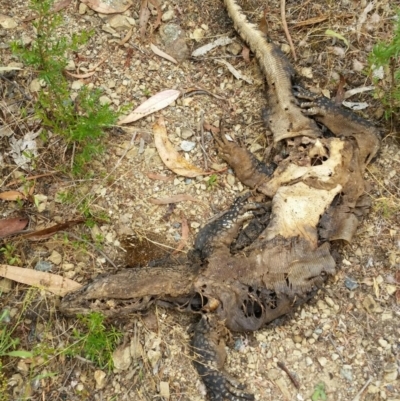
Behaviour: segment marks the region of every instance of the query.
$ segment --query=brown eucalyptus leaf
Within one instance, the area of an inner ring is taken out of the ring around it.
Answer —
[[[4,238],[5,237],[19,232],[25,228],[29,221],[28,219],[24,218],[7,218],[9,219],[4,219],[0,220],[0,238]]]
[[[150,45],[152,51],[157,55],[165,59],[174,63],[175,64],[177,64],[177,60],[168,54],[164,52],[155,45],[152,42]]]
[[[161,91],[148,99],[127,116],[118,121],[118,124],[125,124],[133,122],[138,120],[146,116],[162,109],[166,107],[175,101],[180,95],[180,91],[171,89],[169,90]]]
[[[22,199],[26,199],[26,196],[22,193],[18,191],[6,191],[1,193],[0,194],[0,199],[2,200],[11,201],[15,201],[19,199],[24,200]]]
[[[43,288],[56,295],[63,296],[67,294],[68,292],[76,290],[80,288],[81,284],[67,278],[46,272],[39,271],[31,269],[8,265],[0,265],[0,276],[20,283]]]
[[[171,143],[168,138],[164,120],[163,117],[160,117],[157,123],[153,127],[153,132],[155,141],[155,145],[162,160],[167,167],[177,174],[182,176],[189,177],[195,177],[201,175],[206,175],[206,172],[188,162],[183,156],[176,151]]]

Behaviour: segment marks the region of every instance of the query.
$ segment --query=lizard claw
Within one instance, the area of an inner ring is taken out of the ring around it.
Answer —
[[[299,106],[302,110],[302,113],[307,116],[317,116],[321,117],[325,116],[326,112],[325,108],[323,106],[323,101],[319,95],[310,92],[299,86],[294,86],[293,89],[294,96],[299,100]]]

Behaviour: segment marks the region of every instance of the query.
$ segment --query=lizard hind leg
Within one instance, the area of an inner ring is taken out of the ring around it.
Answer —
[[[203,315],[200,321],[196,326],[192,344],[195,354],[195,359],[194,364],[206,387],[211,401],[224,401],[222,400],[236,401],[255,400],[254,395],[245,392],[245,386],[227,373],[223,368],[226,357],[224,337],[230,332],[215,316]]]

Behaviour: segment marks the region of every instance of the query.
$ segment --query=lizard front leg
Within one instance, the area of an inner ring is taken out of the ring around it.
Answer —
[[[193,253],[197,253],[202,261],[208,258],[214,252],[218,249],[226,251],[228,253],[232,243],[236,240],[244,223],[254,217],[254,212],[258,210],[270,209],[271,205],[269,204],[246,202],[251,194],[249,192],[244,195],[236,199],[232,206],[224,213],[204,226],[198,234],[195,241]]]
[[[274,163],[267,165],[261,162],[250,152],[246,149],[241,148],[238,144],[227,139],[222,121],[220,131],[221,132],[213,134],[218,150],[220,157],[228,163],[235,172],[236,177],[245,185],[250,188],[256,188],[262,184],[266,179],[268,177],[272,175],[276,167]]]
[[[351,111],[346,109],[323,96],[318,96],[300,87],[295,87],[295,95],[300,102],[300,106],[303,110],[303,113],[308,116],[313,116],[315,120],[321,123],[331,131],[336,137],[352,137],[356,139],[358,147],[360,151],[360,161],[366,166],[376,154],[379,148],[379,133],[372,123]]]

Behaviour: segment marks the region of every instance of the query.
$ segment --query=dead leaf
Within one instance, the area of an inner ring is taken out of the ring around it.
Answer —
[[[23,237],[32,241],[38,241],[46,239],[50,237],[60,231],[63,231],[78,224],[82,223],[86,220],[82,219],[76,219],[78,220],[74,220],[67,222],[63,223],[54,225],[45,229],[40,230],[23,235]]]
[[[174,179],[174,177],[172,176],[166,176],[161,174],[153,173],[149,172],[148,174],[147,172],[147,177],[153,180],[170,181]]]
[[[241,54],[243,58],[246,63],[250,63],[250,50],[247,46],[243,46]]]
[[[373,287],[375,295],[375,296],[378,300],[380,295],[380,290],[378,281],[374,278],[373,279]]]
[[[153,96],[148,99],[127,116],[119,120],[118,124],[125,124],[136,121],[148,115],[153,113],[166,107],[175,101],[180,95],[180,91],[171,89],[160,92]]]
[[[133,2],[132,0],[107,0],[103,1],[99,0],[81,0],[81,2],[85,4],[90,8],[97,12],[104,14],[122,13],[132,6]]]
[[[172,203],[176,203],[186,201],[188,201],[201,202],[190,195],[186,194],[178,194],[170,197],[158,198],[150,198],[149,201],[150,203],[158,205],[163,205]]]
[[[176,64],[177,64],[177,60],[171,56],[161,50],[156,46],[152,43],[150,45],[152,51],[157,55],[163,58]]]
[[[363,86],[365,87],[360,87],[351,89],[345,92],[344,97],[344,99],[347,99],[356,94],[362,93],[368,91],[374,90],[376,88],[373,86]]]
[[[188,223],[186,217],[185,217],[182,212],[181,218],[182,220],[181,226],[182,224],[182,232],[181,239],[176,249],[173,253],[173,254],[177,254],[178,253],[184,248],[187,243],[189,236],[189,228]]]
[[[4,238],[5,237],[19,232],[25,228],[29,221],[28,219],[24,218],[7,218],[9,219],[4,219],[0,220],[0,238]]]
[[[168,138],[164,120],[163,117],[160,117],[157,123],[153,127],[153,132],[155,141],[155,145],[161,158],[166,166],[174,172],[179,175],[187,177],[195,177],[199,175],[203,175],[207,174],[206,172],[188,162],[186,159],[175,150]]]
[[[212,42],[198,48],[192,52],[192,57],[197,57],[202,56],[206,54],[215,48],[220,46],[224,46],[229,44],[233,42],[233,39],[224,36],[219,38]]]
[[[0,276],[20,283],[43,288],[56,295],[63,296],[69,292],[81,288],[81,284],[67,278],[46,272],[39,271],[31,269],[8,265],[0,265]]]
[[[344,101],[343,100],[342,105],[352,110],[361,110],[365,109],[369,107],[369,104],[365,102],[354,102]]]
[[[233,66],[233,65],[228,62],[227,61],[222,59],[220,60],[217,59],[216,62],[220,64],[224,64],[236,79],[240,79],[250,84],[252,84],[252,80],[241,73],[236,69]]]
[[[145,38],[146,28],[150,15],[150,11],[148,7],[148,0],[142,0],[141,5],[139,16],[140,35],[143,40],[144,36]]]
[[[337,90],[335,98],[335,103],[336,105],[340,105],[344,99],[344,91],[345,93],[344,87],[346,83],[346,80],[344,76],[340,74],[340,81],[339,81]]]
[[[26,196],[20,192],[18,191],[7,191],[0,193],[0,199],[3,200],[9,201],[24,200],[26,199]]]
[[[12,67],[14,66],[6,67],[2,67],[4,66],[0,67],[0,72],[12,71],[17,70],[22,70],[22,68],[18,67]]]
[[[118,43],[118,45],[122,46],[124,44],[130,39],[133,33],[133,27],[131,27],[123,39],[121,39]]]

